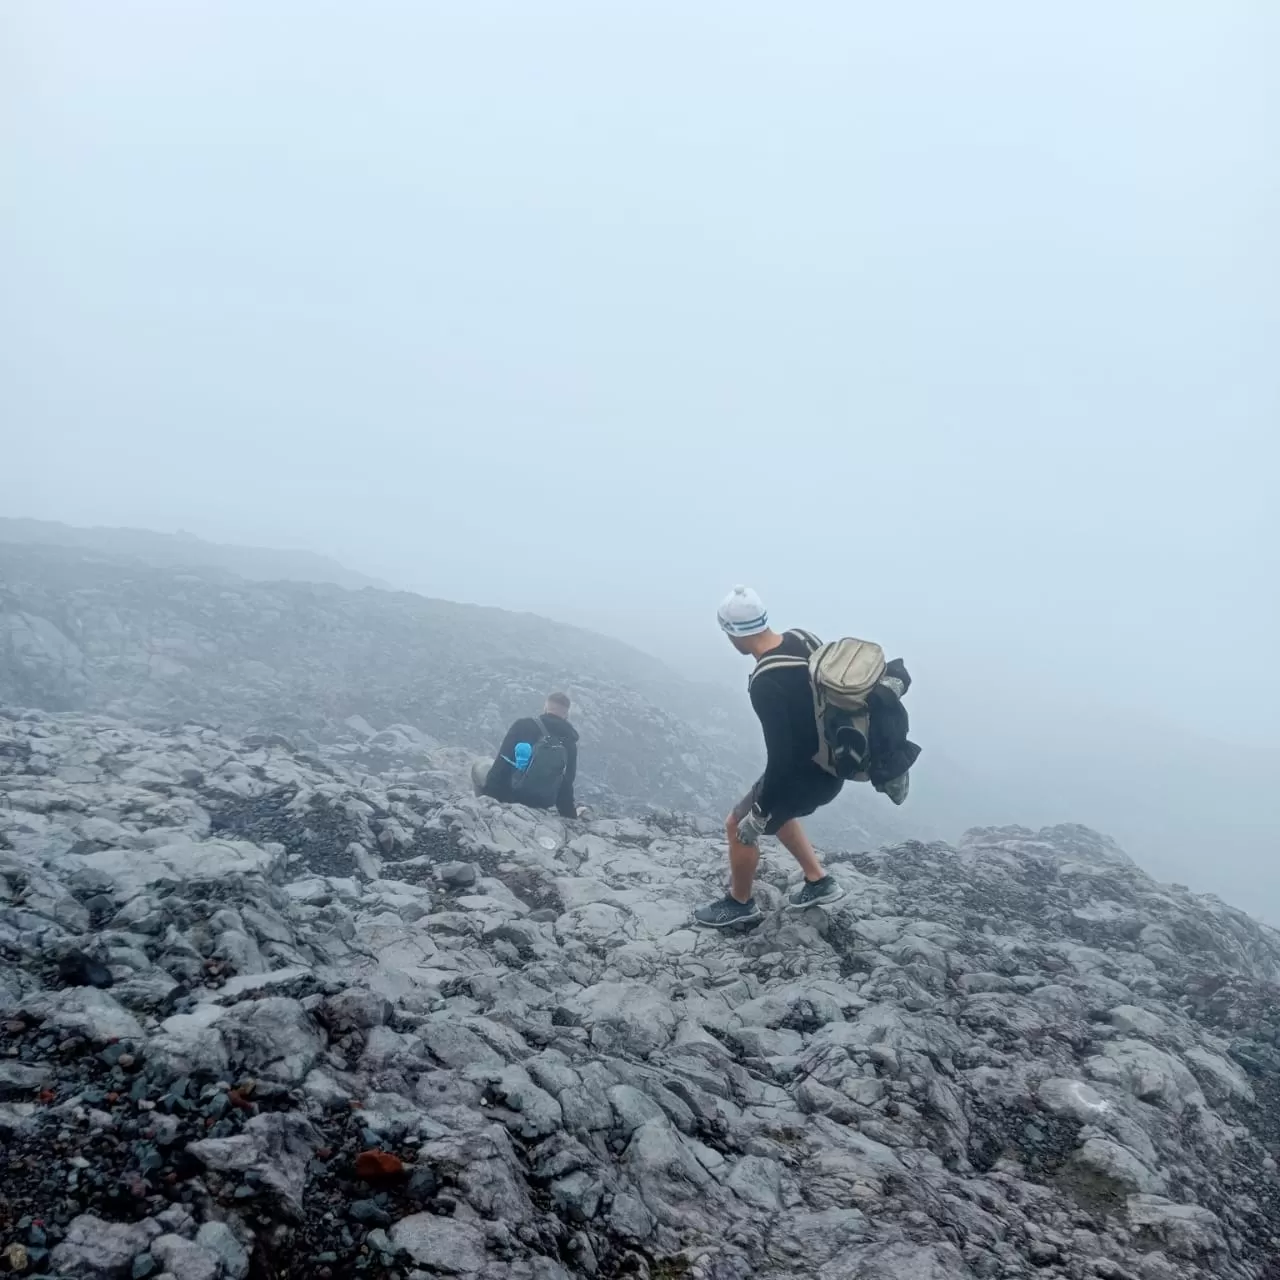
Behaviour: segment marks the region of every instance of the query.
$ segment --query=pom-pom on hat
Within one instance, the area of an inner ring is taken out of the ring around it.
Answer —
[[[760,597],[753,589],[739,585],[722,602],[718,610],[718,618],[722,631],[731,636],[749,636],[759,634],[768,629],[768,614]]]

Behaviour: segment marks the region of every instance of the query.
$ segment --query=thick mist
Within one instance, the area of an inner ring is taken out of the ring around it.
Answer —
[[[735,580],[755,584],[780,624],[878,637],[913,669],[913,734],[925,746],[910,804],[931,834],[978,822],[1079,820],[1106,828],[1149,868],[1280,920],[1279,518],[1275,498],[1280,412],[1280,94],[1273,74],[1280,13],[1265,4],[1078,6],[1056,14],[1021,4],[714,6],[193,4],[117,3],[108,9],[22,0],[0,15],[0,509],[4,515],[162,530],[332,555],[353,570],[436,596],[533,611],[615,634],[701,678],[740,682],[747,673],[714,629],[714,604]]]

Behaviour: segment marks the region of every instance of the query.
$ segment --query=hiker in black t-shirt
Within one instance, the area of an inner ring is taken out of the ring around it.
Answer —
[[[541,716],[520,718],[510,727],[492,764],[477,760],[472,768],[472,783],[476,794],[489,796],[501,802],[545,809],[555,808],[563,818],[582,817],[586,810],[575,803],[574,786],[576,777],[578,732],[567,719],[571,702],[565,693],[548,694]]]
[[[804,664],[762,670],[750,686],[750,699],[763,727],[767,756],[766,770],[730,814],[725,824],[729,842],[730,888],[725,897],[694,912],[697,924],[718,928],[748,923],[762,916],[752,891],[759,857],[757,843],[761,834],[776,835],[801,867],[805,880],[788,895],[788,906],[796,909],[833,903],[844,896],[844,890],[834,878],[825,873],[798,819],[833,801],[843,786],[841,779],[823,770],[814,760],[819,745],[811,682]],[[767,612],[756,592],[740,586],[719,606],[719,624],[739,652],[759,660],[772,653],[807,658],[810,650],[796,633],[779,634],[769,628]]]

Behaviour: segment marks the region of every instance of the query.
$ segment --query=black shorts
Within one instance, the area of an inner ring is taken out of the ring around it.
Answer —
[[[782,826],[795,818],[806,817],[835,799],[843,788],[843,781],[814,765],[789,777],[776,801],[764,834],[775,835]],[[754,784],[733,809],[732,816],[740,822],[755,806],[763,777]]]

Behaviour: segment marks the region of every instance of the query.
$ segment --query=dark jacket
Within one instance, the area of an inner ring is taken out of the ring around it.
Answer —
[[[909,731],[909,717],[901,699],[911,685],[911,678],[902,660],[897,657],[886,664],[885,676],[869,696],[870,718],[868,778],[877,790],[883,790],[888,783],[908,772],[920,754],[922,749],[906,737]]]
[[[489,773],[483,793],[503,803],[525,803],[516,798],[512,790],[511,783],[514,767],[512,763],[516,746],[520,742],[537,742],[545,733],[561,739],[566,750],[567,768],[556,801],[556,810],[564,817],[573,819],[576,815],[574,784],[576,776],[578,732],[568,720],[552,714],[544,714],[538,717],[524,717],[513,723],[506,735]]]

